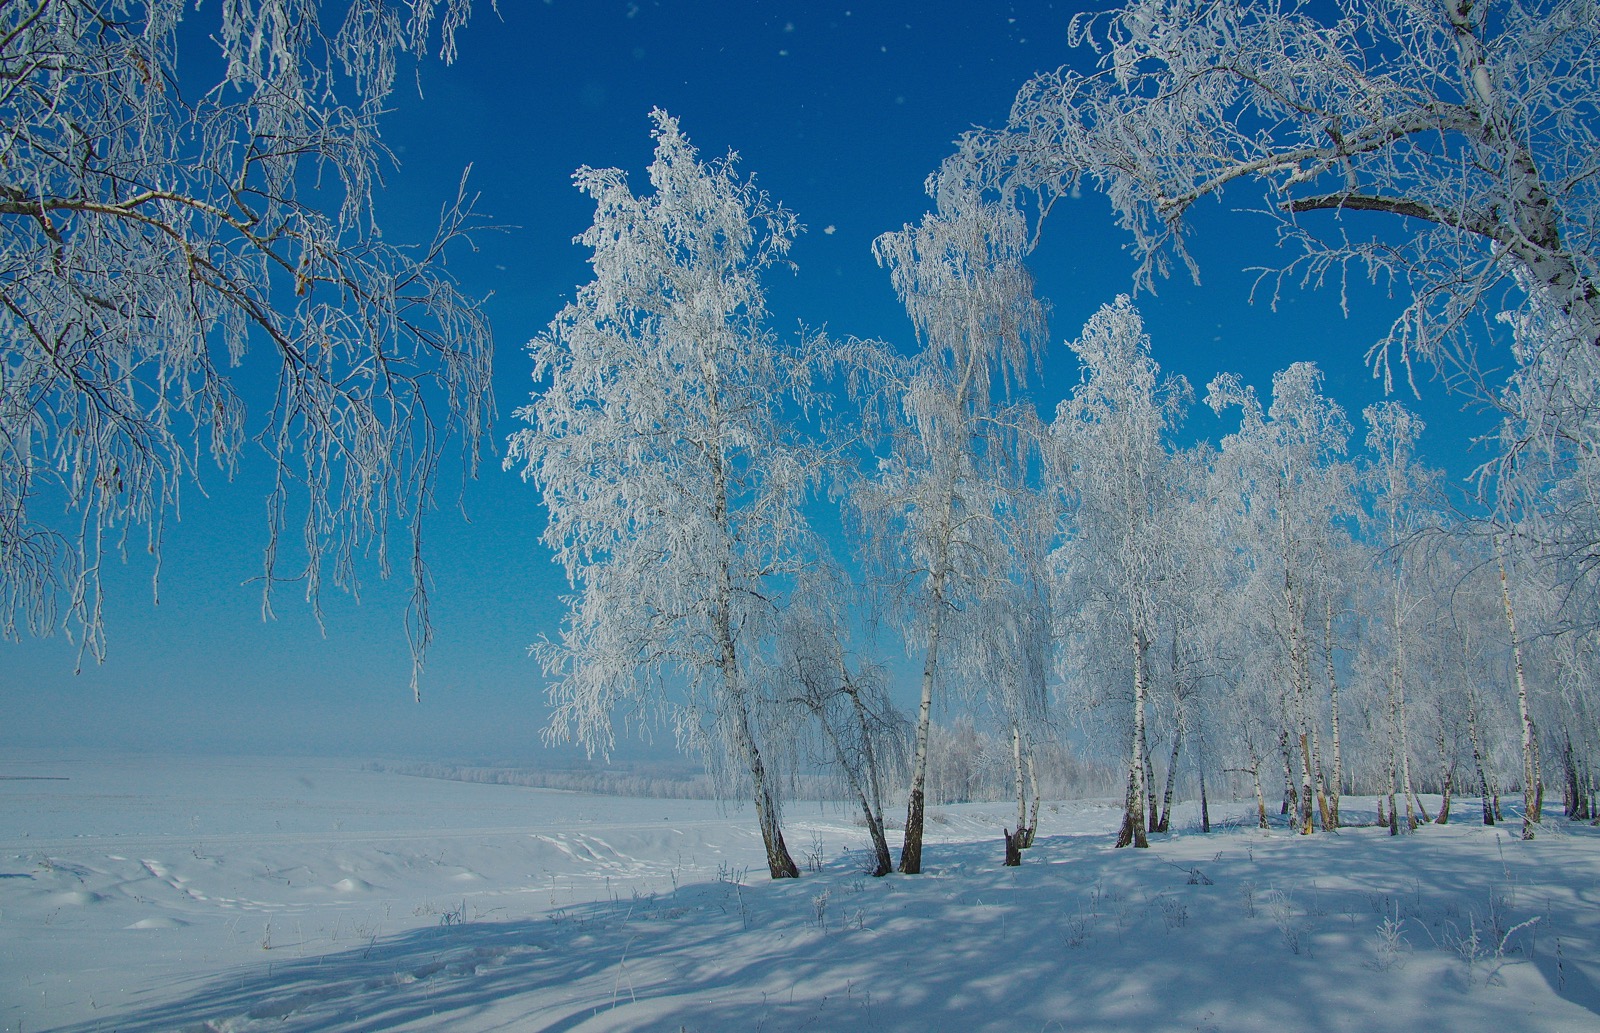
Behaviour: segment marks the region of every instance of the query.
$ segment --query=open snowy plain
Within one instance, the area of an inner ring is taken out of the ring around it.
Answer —
[[[1395,840],[1371,827],[1311,838],[1244,828],[1156,837],[1147,852],[1109,848],[1117,812],[1102,802],[1051,805],[1021,869],[1001,867],[1004,806],[957,806],[936,811],[921,878],[863,876],[864,834],[843,809],[792,805],[786,831],[805,878],[770,883],[751,816],[706,802],[628,799],[416,778],[328,760],[151,758],[13,752],[0,768],[0,1027],[7,1031],[504,1030],[1216,1031],[1600,1031],[1600,830],[1556,820],[1531,844],[1508,829],[1484,829],[1458,800],[1459,823]]]

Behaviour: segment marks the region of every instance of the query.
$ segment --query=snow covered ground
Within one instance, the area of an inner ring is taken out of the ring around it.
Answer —
[[[0,761],[0,1022],[5,1031],[426,1029],[548,1031],[651,1030],[1340,1031],[1600,1031],[1600,830],[1556,822],[1532,844],[1466,821],[1396,840],[1370,827],[1310,839],[1243,828],[1157,837],[1148,851],[1110,849],[1115,810],[1101,802],[1047,807],[1037,843],[1019,870],[1000,866],[1005,806],[958,806],[935,812],[922,877],[874,879],[861,873],[865,836],[844,810],[791,806],[786,835],[806,877],[770,883],[750,815],[703,802],[619,799],[528,788],[425,780],[326,760],[147,758],[16,752]]]

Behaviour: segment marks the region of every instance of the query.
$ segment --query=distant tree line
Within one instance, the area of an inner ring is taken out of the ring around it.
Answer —
[[[536,765],[497,766],[421,761],[368,761],[362,768],[369,771],[480,784],[519,786],[639,798],[715,800],[743,796],[748,785],[726,786],[710,773],[690,764],[648,764],[620,761],[574,768],[549,768]],[[930,736],[929,798],[932,805],[1002,801],[1013,794],[1008,741],[976,726],[969,715],[961,715],[951,727],[933,724]],[[1117,782],[1115,769],[1083,759],[1061,744],[1050,742],[1040,747],[1047,756],[1041,766],[1043,794],[1052,801],[1111,795]],[[792,800],[850,801],[850,786],[835,770],[786,771],[785,795]]]

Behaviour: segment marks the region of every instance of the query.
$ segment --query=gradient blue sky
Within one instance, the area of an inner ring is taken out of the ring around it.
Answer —
[[[510,229],[478,235],[478,251],[453,254],[450,266],[471,293],[488,293],[497,343],[498,452],[532,386],[524,347],[587,276],[584,251],[570,242],[590,221],[593,207],[569,183],[577,165],[625,167],[642,187],[651,152],[648,111],[666,108],[705,155],[738,150],[744,168],[809,227],[792,252],[800,271],[773,275],[768,295],[780,333],[804,324],[911,344],[910,326],[868,248],[875,235],[919,218],[929,205],[921,185],[965,128],[1002,121],[1018,88],[1031,73],[1093,58],[1065,44],[1073,3],[774,2],[770,0],[502,0],[499,18],[485,2],[462,37],[456,66],[424,65],[421,96],[404,89],[384,133],[402,163],[378,204],[388,240],[422,238],[467,164],[484,213]],[[189,493],[179,522],[169,523],[159,605],[151,605],[151,569],[142,553],[106,575],[108,659],[73,675],[76,648],[63,637],[0,644],[0,746],[64,744],[117,748],[326,753],[526,762],[536,753],[544,714],[540,672],[525,647],[559,628],[564,580],[537,539],[544,524],[534,489],[500,468],[497,455],[465,489],[463,521],[448,483],[429,525],[437,633],[419,705],[410,701],[402,584],[366,579],[361,606],[329,593],[325,639],[290,585],[276,597],[277,621],[261,621],[259,590],[244,583],[260,569],[266,471],[247,466],[232,484],[210,476],[207,497]],[[1205,286],[1174,280],[1140,300],[1160,363],[1202,388],[1216,371],[1237,371],[1266,395],[1272,371],[1303,358],[1317,361],[1358,427],[1360,408],[1383,397],[1362,359],[1397,307],[1374,291],[1359,292],[1357,316],[1342,318],[1334,292],[1289,294],[1276,312],[1248,303],[1251,267],[1272,244],[1270,227],[1223,204],[1200,212],[1195,239]],[[1035,264],[1039,293],[1051,302],[1054,357],[1036,394],[1049,407],[1072,385],[1064,347],[1096,307],[1130,288],[1133,267],[1104,202],[1089,194],[1054,213]],[[1435,384],[1424,384],[1422,402],[1403,395],[1430,422],[1423,453],[1459,481],[1475,462],[1465,445],[1473,426]],[[1225,428],[1202,407],[1191,416],[1190,433],[1215,437]]]

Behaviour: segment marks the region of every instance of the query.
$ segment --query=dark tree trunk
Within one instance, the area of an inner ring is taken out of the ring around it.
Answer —
[[[1469,688],[1467,700],[1468,706],[1467,715],[1469,738],[1472,747],[1474,767],[1479,786],[1482,811],[1482,821],[1485,826],[1494,826],[1495,816],[1491,801],[1491,795],[1488,777],[1484,763],[1481,735],[1477,723],[1477,693]]]
[[[1387,772],[1387,787],[1388,821],[1390,835],[1395,836],[1399,834],[1396,801],[1396,784],[1398,777],[1398,758],[1395,753],[1396,744],[1391,741]],[[1391,708],[1391,721],[1393,718],[1393,712]]]
[[[890,873],[893,869],[893,862],[882,824],[869,808],[865,811],[874,846],[875,862],[872,875],[876,877],[882,877]]]
[[[1129,783],[1127,789],[1124,813],[1124,819],[1115,843],[1116,848],[1132,846],[1140,848],[1148,847],[1147,833],[1144,824],[1144,816],[1137,774],[1130,772]]]
[[[1015,835],[1008,829],[1003,829],[1005,848],[1004,866],[1012,867],[1021,866],[1021,855],[1023,834],[1028,830],[1019,828]]]
[[[1157,832],[1164,831],[1159,827],[1160,820],[1155,787],[1155,780],[1152,757],[1148,748],[1144,754],[1146,802],[1148,811],[1146,829],[1151,832]]]
[[[1563,791],[1565,816],[1570,820],[1585,817],[1582,793],[1580,787],[1578,766],[1575,760],[1570,734],[1565,737],[1563,753],[1564,778]]]
[[[1309,735],[1303,730],[1299,737],[1300,750],[1302,759],[1302,793],[1300,817],[1302,834],[1309,835],[1313,830],[1313,773],[1314,769],[1309,742]],[[1324,826],[1326,830],[1326,809],[1323,805]]]
[[[1585,811],[1583,817],[1593,820],[1600,816],[1596,812],[1595,785],[1594,769],[1591,761],[1586,758],[1585,767],[1585,786],[1586,790],[1585,799]]]
[[[1175,776],[1180,754],[1182,739],[1182,729],[1181,724],[1174,732],[1173,744],[1166,776],[1161,812],[1159,822],[1155,828],[1157,832],[1165,833],[1169,831],[1170,815],[1175,786]]]
[[[1287,729],[1280,729],[1279,748],[1283,763],[1284,781],[1283,799],[1280,808],[1280,815],[1299,814],[1300,802],[1296,788],[1293,767],[1293,759]]]
[[[898,869],[902,874],[921,874],[921,862],[922,832],[924,823],[925,801],[923,789],[917,785],[909,795],[907,809],[907,828],[901,851]]]

